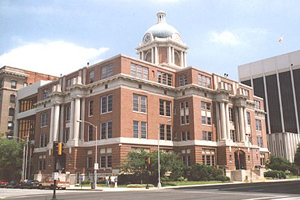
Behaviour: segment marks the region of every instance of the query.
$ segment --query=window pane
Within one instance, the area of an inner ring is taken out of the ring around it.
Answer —
[[[104,97],[102,97],[101,100],[101,113],[106,113],[107,111],[107,100],[106,96]]]
[[[107,156],[107,167],[110,168],[112,167],[112,156]]]
[[[157,77],[158,83],[162,83],[161,82],[162,77],[161,72],[157,72]]]
[[[107,67],[102,67],[102,74],[101,79],[107,78]]]
[[[108,122],[107,125],[108,129],[107,127],[107,138],[112,138],[112,122]]]
[[[171,140],[171,126],[169,125],[167,125],[167,140]]]
[[[139,104],[138,99],[138,95],[134,94],[133,95],[133,111],[137,111],[138,113],[139,109]]]
[[[114,96],[110,95],[108,97],[108,104],[107,111],[110,112],[113,110],[113,97]]]
[[[139,122],[137,121],[133,121],[133,136],[134,138],[138,138],[139,128]]]
[[[143,71],[143,79],[148,79],[148,68],[145,68],[144,66]]]
[[[104,156],[100,156],[100,168],[106,168],[106,157]]]
[[[136,65],[135,64],[131,64],[131,76],[137,77],[136,76]]]
[[[172,75],[170,73],[168,76],[168,85],[171,86],[172,86]]]
[[[170,101],[166,101],[166,116],[171,116],[171,102]]]
[[[106,123],[101,123],[101,139],[106,139]]]
[[[165,130],[164,129],[165,127],[162,123],[160,126],[160,140],[164,140],[165,138]]]
[[[141,66],[137,66],[137,76],[138,78],[142,78],[142,67]]]
[[[164,101],[162,100],[160,100],[160,115],[164,115]]]
[[[146,113],[147,111],[146,107],[147,97],[143,96],[141,96],[141,112]]]
[[[145,122],[141,122],[141,138],[142,138],[146,139],[147,137],[147,123]]]
[[[108,77],[114,76],[113,75],[113,66],[109,66],[108,69]]]

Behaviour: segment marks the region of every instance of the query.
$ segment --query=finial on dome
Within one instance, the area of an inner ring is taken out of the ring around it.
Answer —
[[[165,22],[165,16],[166,16],[165,12],[161,10],[162,11],[160,11],[157,13],[158,21],[157,23],[160,23]]]

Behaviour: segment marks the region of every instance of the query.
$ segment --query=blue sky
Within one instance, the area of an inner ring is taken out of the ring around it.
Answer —
[[[47,73],[54,75],[67,74],[84,66],[88,61],[92,64],[116,55],[120,53],[137,58],[135,47],[141,42],[145,31],[157,22],[156,13],[160,10],[166,11],[166,21],[178,30],[184,43],[189,47],[187,57],[187,64],[211,73],[223,74],[228,73],[230,78],[237,80],[238,76],[237,66],[243,64],[293,51],[299,50],[300,38],[300,23],[299,0],[211,0],[207,1],[201,0],[50,0],[0,0],[0,66],[7,65]],[[278,42],[280,35],[284,40],[283,44]]]

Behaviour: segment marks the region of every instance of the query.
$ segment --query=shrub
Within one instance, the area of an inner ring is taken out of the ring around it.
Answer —
[[[264,173],[265,178],[266,177],[270,177],[274,179],[274,178],[285,179],[286,179],[286,175],[285,172],[278,170],[271,170]]]
[[[86,180],[84,181],[82,181],[81,184],[83,185],[90,184],[90,181]]]
[[[219,176],[216,176],[215,180],[225,182],[226,181],[230,181],[230,177],[222,175],[217,175]]]
[[[204,165],[197,164],[193,165],[189,171],[188,176],[189,180],[194,181],[208,181],[215,180],[217,176],[222,175],[223,175],[223,171],[219,169],[217,169],[213,167],[205,165]]]
[[[180,177],[176,180],[181,181],[187,181],[187,179],[183,177]]]

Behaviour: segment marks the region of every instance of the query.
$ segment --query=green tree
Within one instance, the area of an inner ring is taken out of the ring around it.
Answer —
[[[281,157],[279,157],[271,156],[270,160],[269,161],[266,165],[267,168],[274,170],[287,171],[287,170],[295,174],[296,172],[297,174],[297,167],[289,161],[288,160]]]
[[[294,162],[298,167],[299,169],[300,167],[300,144],[299,142],[298,147],[296,153],[295,152]]]
[[[157,181],[158,171],[158,156],[157,151],[151,152],[147,152],[143,150],[139,151],[132,151],[127,154],[127,157],[123,164],[120,167],[123,172],[134,174],[138,174],[141,175],[146,173],[145,162],[145,158],[149,157],[151,158],[151,162],[149,172],[149,176],[150,182],[154,182]],[[161,177],[163,177],[166,173],[167,172],[171,172],[170,177],[175,180],[179,177],[182,176],[183,170],[183,164],[180,160],[177,154],[168,152],[160,152],[161,173]]]
[[[0,176],[4,179],[8,180],[15,179],[19,178],[20,172],[21,174],[22,162],[22,144],[15,141],[16,140],[0,139]]]

